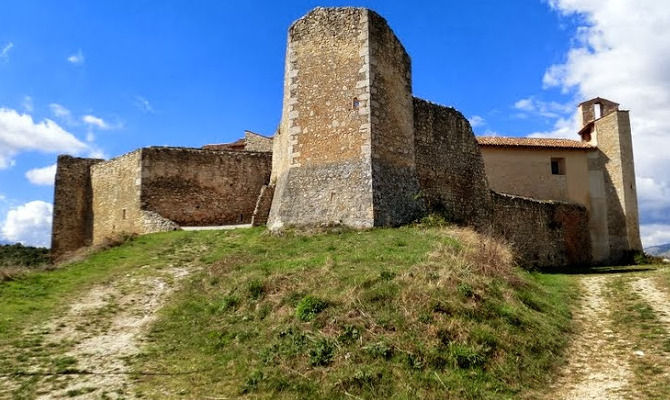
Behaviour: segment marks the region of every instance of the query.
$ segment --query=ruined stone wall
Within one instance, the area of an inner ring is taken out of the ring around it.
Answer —
[[[368,10],[356,8],[342,8],[332,9],[316,8],[289,28],[282,123],[275,142],[273,181],[277,182],[268,224],[272,230],[287,225],[343,224],[354,227],[369,227],[373,225],[372,182],[370,160],[370,148],[368,30]]]
[[[416,154],[416,169],[421,189],[421,195],[430,211],[443,213],[451,220],[481,228],[487,226],[491,207],[490,193],[487,182],[484,163],[477,142],[467,119],[459,111],[415,98],[414,103],[414,123]]]
[[[196,226],[242,224],[250,223],[251,219],[261,187],[269,182],[271,163],[271,154],[250,152],[218,151],[184,148],[151,147],[142,150],[142,180],[141,201],[142,209],[154,212],[182,226]]]
[[[91,244],[93,235],[92,194],[90,171],[91,166],[102,161],[98,159],[77,158],[65,155],[58,156],[55,181],[51,249],[52,258],[56,260],[67,253]]]
[[[105,239],[120,234],[140,234],[145,233],[143,219],[140,204],[141,176],[141,160],[142,150],[140,149],[108,161],[96,164],[91,167],[93,228],[93,244],[103,243]]]
[[[581,265],[588,265],[591,261],[591,247],[588,223],[588,212],[584,206],[568,203],[541,201],[492,192],[493,207],[492,222],[494,231],[511,244],[522,266],[536,268]]]
[[[408,223],[420,216],[423,204],[419,201],[419,187],[416,175],[412,87],[411,78],[411,60],[404,48],[384,19],[376,13],[369,11],[369,45],[371,146],[373,188],[374,216],[376,226],[397,225]]]

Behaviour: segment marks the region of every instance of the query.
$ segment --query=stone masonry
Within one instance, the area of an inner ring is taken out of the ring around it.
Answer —
[[[411,59],[383,17],[366,8],[316,8],[289,27],[285,66],[284,92],[280,126],[272,139],[246,130],[244,138],[232,143],[205,146],[201,149],[150,147],[107,161],[60,157],[56,181],[52,250],[56,256],[120,233],[144,233],[190,226],[266,223],[272,231],[290,227],[343,225],[358,229],[408,224],[430,213],[439,213],[452,221],[510,241],[523,265],[538,267],[590,264],[593,260],[615,262],[640,247],[630,128],[627,112],[619,111],[617,104],[599,98],[582,104],[582,143],[567,140],[572,148],[586,148],[579,164],[592,184],[541,189],[540,193],[560,193],[560,199],[532,199],[519,194],[502,194],[491,190],[480,146],[467,119],[457,110],[416,98],[412,94]],[[547,156],[534,157],[535,162],[550,164]],[[581,199],[587,204],[555,201]]]
[[[91,159],[79,158],[63,155],[58,157],[55,181],[53,218],[52,229],[51,252],[56,257],[75,250],[81,247],[91,245],[93,238],[93,217],[91,200],[92,194],[90,171],[91,166],[103,161],[99,159]]]

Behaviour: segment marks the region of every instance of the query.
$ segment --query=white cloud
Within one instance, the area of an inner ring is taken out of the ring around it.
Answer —
[[[551,131],[535,132],[528,135],[528,137],[555,138],[564,138],[578,140],[579,138],[577,134],[579,130],[578,123],[577,114],[576,112],[570,117],[557,118]]]
[[[52,113],[55,117],[66,119],[71,119],[72,116],[70,110],[63,106],[59,104],[55,103],[50,103],[49,107]]]
[[[30,113],[32,113],[34,109],[34,105],[32,97],[25,95],[22,101],[22,106],[25,112]]]
[[[107,130],[112,128],[112,126],[111,126],[101,118],[91,115],[85,115],[81,118],[83,122],[91,127],[95,127],[100,129]]]
[[[670,224],[643,224],[640,226],[641,234],[641,238],[644,248],[646,248],[663,244],[670,243]]]
[[[514,105],[515,108],[526,113],[533,114],[548,118],[558,118],[567,114],[573,111],[575,106],[571,104],[563,104],[553,101],[548,102],[536,99],[533,96],[518,100]]]
[[[136,96],[134,101],[134,105],[140,110],[145,113],[153,113],[155,112],[150,102],[145,98],[141,96]]]
[[[53,164],[46,167],[32,169],[26,172],[25,176],[32,184],[39,185],[53,185],[56,172],[57,164]]]
[[[550,6],[564,15],[581,17],[583,24],[576,32],[572,47],[566,55],[564,63],[548,67],[542,82],[546,88],[557,87],[581,100],[593,98],[598,96],[622,103],[622,108],[631,110],[631,119],[642,225],[647,227],[646,240],[670,240],[670,174],[666,174],[670,167],[670,119],[667,114],[670,109],[670,70],[667,61],[670,50],[670,9],[666,0],[619,0],[615,2],[603,2],[599,0],[549,0]],[[557,134],[561,130],[567,133],[567,123],[562,121],[551,134]],[[649,229],[652,225],[656,231],[652,234]],[[573,131],[566,137],[575,137]]]
[[[9,53],[14,46],[13,42],[8,42],[7,44],[3,46],[0,50],[0,60],[5,61],[5,63],[8,59]]]
[[[486,124],[486,122],[484,118],[478,115],[474,115],[469,119],[470,125],[471,123],[472,128],[474,128],[482,126]]]
[[[74,54],[70,55],[67,59],[68,62],[75,65],[80,65],[84,63],[85,62],[85,58],[83,53],[81,49],[80,49]]]
[[[11,242],[19,242],[25,245],[30,245],[44,247],[50,246],[50,239],[53,207],[52,204],[42,201],[31,201],[8,211],[6,218],[1,230],[3,238]]]
[[[0,169],[8,168],[14,162],[13,157],[21,151],[38,151],[46,153],[68,153],[77,154],[87,149],[87,145],[65,130],[52,120],[46,119],[40,122],[34,122],[31,116],[27,114],[21,114],[14,110],[0,107]]]

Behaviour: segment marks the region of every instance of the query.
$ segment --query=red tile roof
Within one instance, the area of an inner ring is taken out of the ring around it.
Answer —
[[[481,146],[519,147],[536,148],[567,149],[580,149],[587,150],[594,149],[594,147],[586,142],[574,140],[566,139],[530,138],[504,137],[477,137],[478,144]]]
[[[203,146],[202,149],[211,150],[225,150],[240,151],[244,151],[246,146],[246,139],[240,139],[232,143],[216,144],[211,144]]]

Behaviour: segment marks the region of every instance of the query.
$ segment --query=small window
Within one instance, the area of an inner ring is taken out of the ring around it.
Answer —
[[[360,103],[357,97],[354,97],[352,102],[352,106],[354,110],[358,110],[360,105]]]
[[[594,109],[594,119],[598,119],[602,117],[602,104],[598,103],[596,103],[593,105]]]
[[[124,221],[127,217],[127,213],[125,208],[123,209],[122,210],[122,218]]]
[[[565,159],[563,158],[552,158],[551,161],[551,171],[552,175],[565,175]]]

